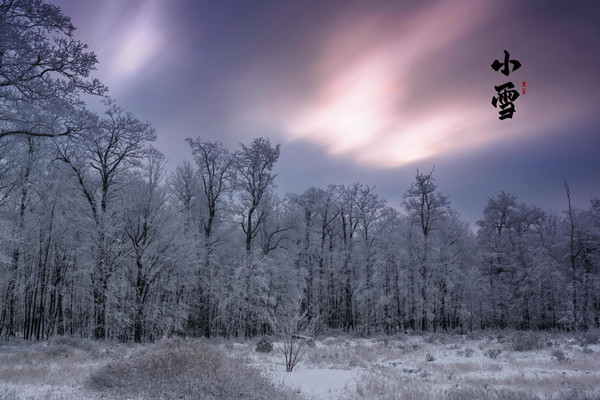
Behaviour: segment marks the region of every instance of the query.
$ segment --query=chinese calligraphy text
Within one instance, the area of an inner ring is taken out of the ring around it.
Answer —
[[[500,107],[499,114],[499,119],[502,120],[508,118],[512,119],[513,114],[516,112],[514,102],[519,96],[519,92],[514,89],[514,85],[511,81],[494,87],[498,95],[492,98],[491,104],[496,108]],[[521,63],[519,61],[510,59],[510,55],[508,51],[504,50],[504,63],[496,59],[491,65],[492,69],[499,71],[508,77],[512,71],[513,72],[521,67]]]

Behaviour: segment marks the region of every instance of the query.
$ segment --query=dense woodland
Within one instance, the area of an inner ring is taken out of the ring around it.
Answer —
[[[437,189],[432,171],[419,172],[407,186],[402,204],[389,204],[367,184],[333,185],[279,197],[275,170],[281,148],[260,137],[232,149],[200,137],[187,140],[194,163],[184,162],[168,173],[163,155],[151,145],[157,137],[152,127],[117,105],[100,82],[90,77],[97,62],[95,55],[73,37],[71,21],[56,7],[40,1],[0,0],[0,336],[42,339],[64,334],[149,342],[167,335],[210,336],[249,336],[276,332],[286,320],[299,314],[321,327],[370,334],[406,331],[463,331],[494,328],[583,330],[600,327],[600,201],[594,198],[587,209],[572,208],[570,191],[565,181],[565,213],[551,213],[520,201],[513,195],[501,191],[487,200],[475,232],[453,209],[449,198]],[[101,99],[106,111],[99,115],[87,110],[83,97]]]

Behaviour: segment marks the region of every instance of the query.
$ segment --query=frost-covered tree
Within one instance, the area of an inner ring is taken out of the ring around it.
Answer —
[[[168,206],[166,188],[163,184],[164,176],[164,156],[156,150],[150,150],[140,177],[131,181],[127,188],[127,199],[124,214],[124,232],[128,241],[127,252],[131,260],[125,273],[127,280],[134,292],[134,342],[141,342],[144,335],[144,326],[148,316],[148,302],[153,296],[158,285],[163,284],[174,267],[177,242],[180,238],[175,229],[173,222],[172,213]]]
[[[106,101],[107,108],[104,119],[98,118],[94,127],[75,137],[60,138],[56,140],[57,159],[67,165],[76,179],[80,190],[87,202],[89,214],[95,227],[91,239],[93,244],[95,263],[94,269],[91,275],[92,279],[94,303],[94,338],[104,338],[106,334],[107,295],[110,279],[118,265],[117,259],[122,255],[122,231],[118,228],[122,220],[119,215],[120,209],[113,206],[121,195],[124,173],[140,166],[141,160],[147,153],[149,143],[155,140],[155,132],[149,123],[140,121],[111,101]]]
[[[97,79],[90,78],[90,72],[94,69],[97,62],[95,54],[86,51],[87,46],[74,38],[73,34],[75,29],[70,20],[58,7],[40,0],[22,1],[14,1],[2,0],[0,4],[0,122],[0,139],[13,135],[24,135],[46,137],[68,135],[79,129],[79,124],[75,122],[65,110],[80,110],[82,106],[78,99],[80,93],[100,95],[107,90]]]
[[[419,286],[420,299],[414,297],[411,314],[414,319],[418,319],[418,327],[422,330],[428,330],[430,319],[430,299],[428,295],[430,281],[429,280],[432,268],[432,260],[430,242],[432,231],[439,229],[439,224],[447,214],[449,203],[448,197],[439,192],[435,183],[432,170],[428,175],[417,171],[414,181],[404,195],[403,204],[409,215],[412,227],[410,239],[411,261],[411,292],[415,293]]]
[[[367,336],[371,331],[371,325],[374,325],[376,314],[375,306],[376,304],[374,279],[377,268],[376,264],[379,260],[376,253],[376,247],[381,236],[379,234],[384,227],[385,220],[382,218],[385,208],[385,200],[374,193],[374,187],[365,186],[360,189],[356,201],[356,207],[358,222],[357,226],[360,237],[360,252],[359,259],[361,263],[363,271],[359,285],[362,299],[363,317],[364,321],[363,323]]]
[[[262,138],[255,138],[249,146],[240,143],[240,148],[235,154],[235,168],[238,176],[237,189],[240,195],[241,205],[240,211],[242,219],[241,225],[245,236],[245,244],[247,253],[251,253],[253,240],[259,232],[260,226],[266,218],[266,209],[258,209],[263,199],[273,188],[276,175],[272,172],[275,164],[279,158],[280,150],[280,144],[273,147],[268,139]]]
[[[191,148],[195,163],[195,168],[193,172],[186,166],[177,170],[176,176],[179,187],[179,197],[184,200],[190,220],[193,222],[192,234],[195,239],[194,247],[198,248],[197,283],[194,291],[192,312],[189,323],[197,331],[202,331],[205,336],[210,336],[214,304],[213,288],[215,276],[215,266],[211,264],[211,259],[215,258],[214,250],[222,238],[215,231],[222,228],[232,191],[235,180],[234,157],[232,153],[220,143],[187,138],[187,142]]]

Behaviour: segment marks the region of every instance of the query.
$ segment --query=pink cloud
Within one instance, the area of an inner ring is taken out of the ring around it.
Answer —
[[[294,92],[278,90],[271,82],[260,79],[250,73],[241,80],[250,98],[242,94],[238,107],[244,110],[238,118],[241,126],[266,127],[273,131],[283,132],[284,138],[291,141],[303,141],[318,145],[331,155],[343,157],[373,168],[393,168],[441,155],[450,155],[472,151],[529,135],[539,135],[548,129],[566,125],[579,115],[588,111],[564,97],[548,103],[551,94],[544,86],[536,87],[516,101],[517,112],[512,120],[500,121],[497,112],[490,103],[494,89],[505,77],[494,73],[489,66],[494,59],[486,60],[490,53],[502,55],[502,48],[489,41],[482,43],[493,50],[483,50],[478,35],[498,10],[483,2],[462,1],[458,2],[439,2],[416,11],[401,13],[351,14],[339,19],[337,24],[322,30],[323,43],[315,56],[307,59],[305,68],[294,69],[294,74],[306,74],[304,81],[313,82],[309,87],[298,87]],[[460,76],[447,71],[458,71]],[[518,90],[521,82],[515,81]]]

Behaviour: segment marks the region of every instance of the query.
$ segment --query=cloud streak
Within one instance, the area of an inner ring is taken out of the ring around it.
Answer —
[[[478,120],[477,113],[469,102],[429,102],[425,109],[413,106],[412,99],[422,95],[421,91],[429,89],[433,100],[435,89],[431,82],[424,81],[421,70],[424,65],[439,57],[439,53],[463,38],[486,19],[486,10],[480,6],[469,6],[466,13],[467,3],[437,3],[431,7],[402,16],[407,23],[399,23],[398,15],[377,14],[352,21],[344,21],[351,29],[338,28],[323,48],[316,65],[315,74],[322,77],[317,93],[307,99],[304,106],[286,124],[285,128],[292,139],[309,141],[321,145],[331,154],[347,155],[361,163],[380,168],[396,167],[450,150],[460,134],[464,142],[465,119],[472,123]],[[456,20],[462,21],[457,29]]]
[[[463,1],[459,2],[436,2],[423,9],[400,12],[389,12],[379,9],[373,12],[348,14],[331,27],[319,29],[324,42],[314,55],[308,56],[302,68],[292,67],[287,77],[260,76],[247,72],[231,92],[239,95],[234,117],[242,128],[255,127],[283,133],[284,139],[315,144],[331,155],[347,158],[365,166],[380,169],[396,168],[422,160],[465,153],[513,140],[523,135],[541,135],[547,130],[567,125],[589,111],[589,107],[555,95],[549,88],[561,88],[544,81],[530,82],[537,85],[515,102],[517,112],[513,120],[499,121],[497,110],[489,103],[495,94],[493,86],[504,82],[505,76],[493,71],[489,65],[504,54],[492,41],[478,42],[478,37],[498,12],[486,3]],[[513,79],[518,90],[530,71],[543,66],[524,60],[524,66]],[[299,81],[295,90],[284,91],[278,88],[277,81]],[[298,87],[306,82],[311,82],[310,86]],[[236,87],[243,87],[244,91],[236,91]]]

